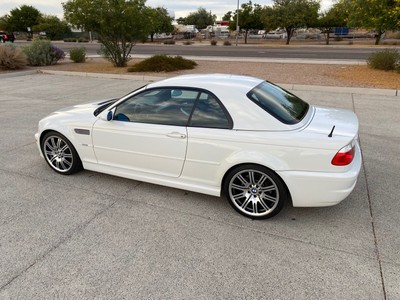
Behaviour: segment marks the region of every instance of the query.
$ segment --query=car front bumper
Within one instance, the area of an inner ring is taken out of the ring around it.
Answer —
[[[336,205],[346,198],[353,190],[356,184],[359,173],[361,169],[362,161],[361,151],[357,142],[356,147],[356,153],[350,169],[342,173],[328,173],[316,172],[294,171],[288,171],[278,172],[278,173],[286,184],[291,194],[292,202],[294,207],[319,207]]]

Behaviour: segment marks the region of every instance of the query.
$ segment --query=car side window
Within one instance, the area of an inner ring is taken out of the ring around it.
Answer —
[[[220,104],[214,96],[204,92],[202,92],[197,102],[192,116],[190,121],[189,126],[194,127],[218,128],[225,129],[230,129],[232,126],[230,120],[224,110]]]
[[[132,122],[156,124],[182,126],[187,126],[191,112],[200,92],[195,90],[182,89],[178,88],[162,88],[160,89],[152,89],[136,95],[117,106],[114,116],[114,119],[120,121],[128,121]]]

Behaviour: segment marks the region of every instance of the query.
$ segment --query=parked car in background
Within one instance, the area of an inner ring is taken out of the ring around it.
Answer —
[[[15,41],[15,37],[13,33],[7,33],[3,31],[0,31],[0,42],[6,43],[4,42],[9,41],[13,43]]]
[[[298,207],[314,207],[335,205],[347,197],[354,189],[361,166],[361,154],[358,142],[358,119],[352,111],[314,106],[277,86],[261,79],[243,76],[218,74],[206,75],[193,75],[175,77],[149,84],[121,98],[70,107],[51,114],[40,121],[36,139],[40,153],[51,168],[58,173],[67,175],[85,169],[133,179],[216,196],[225,195],[232,207],[244,216],[254,219],[264,219],[277,214],[286,201]]]

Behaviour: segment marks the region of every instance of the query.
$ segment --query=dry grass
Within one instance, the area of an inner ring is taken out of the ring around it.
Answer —
[[[266,79],[273,82],[278,83],[313,85],[353,87],[380,88],[400,88],[400,73],[383,71],[371,69],[366,66],[323,65],[303,64],[266,63],[244,62],[199,61],[197,61],[198,65],[194,70],[190,70],[167,73],[140,73],[142,74],[160,76],[171,76],[183,74],[198,73],[223,73],[249,75]],[[143,61],[140,59],[132,59],[126,68],[114,68],[111,63],[101,58],[90,58],[84,63],[74,63],[67,59],[53,66],[41,67],[40,69],[60,70],[65,71],[124,74],[128,74],[128,68],[138,62]]]

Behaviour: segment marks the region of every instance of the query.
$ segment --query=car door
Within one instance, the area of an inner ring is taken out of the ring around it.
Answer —
[[[215,179],[219,174],[221,166],[229,155],[237,150],[235,143],[235,133],[232,129],[233,125],[232,119],[227,111],[216,97],[205,90],[200,96],[195,106],[188,125],[188,145],[186,159],[182,177],[188,180],[196,180],[209,185],[215,185]]]
[[[93,129],[93,139],[94,151],[99,164],[110,166],[133,172],[142,172],[171,177],[179,177],[184,164],[187,146],[187,123],[194,104],[198,96],[199,92],[186,89],[156,88],[156,89],[146,90],[128,99],[114,108],[114,115],[112,121],[96,120]]]

